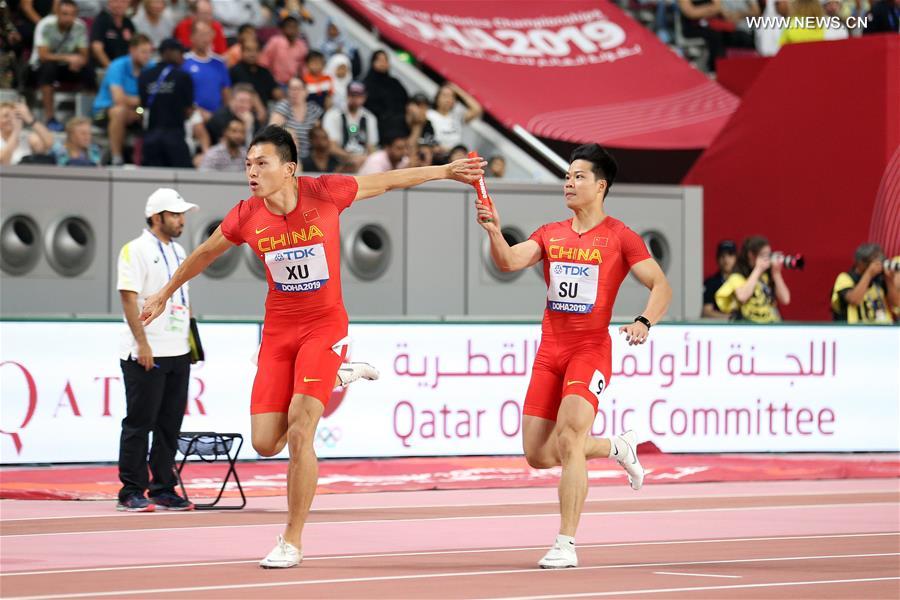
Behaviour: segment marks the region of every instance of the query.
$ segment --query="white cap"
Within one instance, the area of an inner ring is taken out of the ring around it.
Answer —
[[[145,216],[149,218],[153,215],[166,211],[174,213],[184,213],[199,207],[195,204],[186,202],[177,191],[171,188],[159,188],[148,197],[145,209]]]

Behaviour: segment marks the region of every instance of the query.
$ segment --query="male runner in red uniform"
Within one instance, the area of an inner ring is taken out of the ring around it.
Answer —
[[[638,491],[642,487],[644,472],[636,455],[636,435],[632,430],[614,438],[593,438],[589,434],[601,398],[611,377],[611,342],[608,329],[617,292],[629,269],[651,292],[644,312],[633,323],[620,328],[630,345],[643,344],[651,326],[666,314],[673,292],[659,266],[649,255],[642,239],[623,223],[605,214],[603,203],[618,169],[612,156],[596,143],[577,147],[572,154],[564,188],[566,206],[575,213],[571,219],[542,226],[527,240],[510,247],[501,233],[496,204],[492,209],[478,203],[478,222],[489,234],[492,258],[502,271],[518,271],[544,260],[544,275],[548,286],[547,304],[542,323],[542,337],[524,404],[523,447],[529,466],[541,469],[563,466],[559,489],[561,524],[555,544],[538,563],[543,568],[577,567],[574,537],[587,492],[587,458],[615,458],[625,470],[632,488]]]
[[[252,196],[236,204],[216,231],[184,261],[165,288],[147,299],[141,316],[146,324],[163,312],[168,297],[232,246],[246,242],[266,265],[268,292],[258,367],[251,398],[252,444],[263,457],[275,455],[288,445],[290,456],[288,472],[288,523],[275,548],[259,563],[264,568],[296,567],[302,559],[301,534],[317,486],[318,466],[313,443],[317,424],[333,389],[346,347],[348,319],[341,295],[339,214],[355,201],[377,196],[390,190],[408,188],[431,180],[452,179],[469,184],[483,174],[481,158],[466,158],[447,165],[396,170],[385,173],[359,177],[335,175],[296,178],[297,150],[290,133],[279,126],[268,126],[254,138],[247,153],[246,171]]]

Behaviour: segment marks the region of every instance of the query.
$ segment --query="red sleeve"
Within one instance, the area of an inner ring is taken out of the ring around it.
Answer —
[[[243,244],[245,240],[241,231],[241,209],[245,201],[241,201],[232,208],[220,225],[223,236],[229,241],[236,245]]]
[[[618,235],[620,242],[622,256],[626,264],[630,267],[637,263],[647,259],[651,257],[643,240],[640,236],[628,227],[622,227]]]
[[[358,190],[358,184],[355,177],[344,175],[325,175],[317,178],[319,183],[326,191],[327,195],[336,206],[339,212],[341,212],[350,206],[355,200]]]
[[[214,32],[213,51],[217,54],[222,55],[227,49],[227,42],[221,24],[214,20],[213,24]]]
[[[185,48],[190,48],[190,41],[191,17],[186,17],[179,22],[179,23],[176,27],[174,35]]]
[[[529,239],[535,241],[539,245],[541,252],[541,257],[542,259],[546,257],[546,250],[545,246],[543,242],[543,236],[544,230],[546,226],[542,225],[542,226],[532,233]]]

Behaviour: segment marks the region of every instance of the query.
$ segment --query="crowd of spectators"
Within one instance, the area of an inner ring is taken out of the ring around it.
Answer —
[[[295,137],[303,170],[349,173],[370,173],[411,166],[442,164],[469,152],[463,144],[463,129],[483,112],[475,98],[454,83],[443,84],[433,98],[407,88],[391,74],[391,53],[382,49],[365,58],[334,22],[316,23],[300,0],[243,0],[237,3],[202,0],[21,0],[0,13],[1,53],[28,67],[5,72],[0,87],[25,100],[0,105],[0,164],[31,162],[65,165],[139,165],[228,171],[242,169],[247,142],[266,124],[282,125]],[[93,98],[88,118],[57,119],[59,92]],[[493,156],[488,171],[491,177],[505,176],[504,158]],[[311,47],[308,36],[311,27],[323,27],[320,47]]]
[[[672,0],[617,0],[625,10],[651,26],[664,41],[671,42],[685,55],[689,52],[694,40],[702,40],[707,60],[701,66],[711,73],[715,71],[717,61],[726,56],[730,49],[738,53],[755,53],[762,56],[774,56],[783,45],[813,41],[823,41],[888,32],[900,33],[900,3],[896,0]],[[751,20],[758,17],[773,19],[767,23],[751,25]],[[790,21],[775,21],[777,17],[790,18]],[[838,21],[824,19],[834,16]]]

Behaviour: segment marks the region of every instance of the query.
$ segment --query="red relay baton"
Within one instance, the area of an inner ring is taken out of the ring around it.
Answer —
[[[493,209],[493,203],[487,191],[483,176],[473,183],[472,184],[475,189],[478,200],[486,207],[489,209]],[[479,154],[475,151],[472,151],[468,153],[468,158],[477,158]],[[491,222],[493,219],[489,217],[488,218],[480,219],[480,221],[484,223]]]

